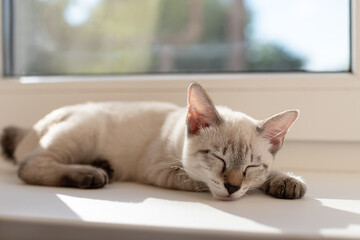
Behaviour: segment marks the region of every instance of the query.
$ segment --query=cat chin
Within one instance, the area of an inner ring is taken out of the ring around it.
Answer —
[[[224,201],[232,201],[238,199],[238,197],[236,197],[229,195],[231,196],[225,195],[217,195],[213,194],[214,199]]]
[[[236,200],[240,198],[245,195],[246,191],[247,190],[243,191],[239,190],[239,191],[229,196],[228,194],[219,194],[212,192],[211,193],[214,198],[214,199],[218,200],[227,201],[231,201]]]
[[[242,195],[238,196],[234,195],[221,195],[213,193],[212,194],[213,198],[217,200],[226,201],[231,201],[239,199]]]

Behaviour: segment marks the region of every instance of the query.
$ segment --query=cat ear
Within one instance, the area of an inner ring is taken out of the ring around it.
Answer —
[[[217,111],[212,101],[206,92],[201,86],[200,84],[194,82],[189,85],[188,91],[188,111],[186,119],[186,122],[189,134],[196,134],[202,128],[208,127],[211,125],[221,124],[222,120]]]
[[[261,136],[266,139],[271,143],[272,147],[271,146],[270,151],[273,155],[280,149],[284,141],[285,136],[287,132],[292,125],[298,117],[300,111],[296,110],[289,110],[284,112],[277,114],[269,118],[262,122],[258,128],[258,130]]]

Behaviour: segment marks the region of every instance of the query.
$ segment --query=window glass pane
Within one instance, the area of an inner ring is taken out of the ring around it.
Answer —
[[[6,47],[10,48],[12,67],[7,70],[6,75],[103,74],[118,74],[218,72],[289,71],[309,71],[322,72],[349,71],[350,67],[350,4],[348,0],[243,0],[68,0],[12,0],[12,15],[3,21],[12,28],[12,35]]]

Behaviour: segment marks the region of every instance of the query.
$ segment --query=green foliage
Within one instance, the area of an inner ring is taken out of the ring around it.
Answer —
[[[188,1],[181,0],[183,1],[173,0],[160,0],[159,5],[159,16],[157,19],[157,34],[160,39],[171,36],[178,33],[186,27],[187,19]]]
[[[171,61],[169,72],[210,72],[231,71],[230,59],[234,56],[234,44],[241,47],[238,57],[242,65],[242,69],[246,71],[282,71],[299,70],[303,65],[303,60],[280,46],[273,43],[262,43],[254,42],[251,38],[251,13],[245,11],[240,14],[245,14],[245,23],[237,24],[242,28],[240,32],[245,36],[243,42],[233,43],[229,37],[230,32],[229,15],[233,1],[201,0],[195,4],[201,9],[196,13],[200,22],[192,34],[186,31],[195,24],[189,20],[189,12],[195,3],[191,0],[155,0],[101,1],[90,11],[88,20],[78,25],[72,25],[66,20],[65,13],[75,2],[71,0],[43,1],[28,0],[21,3],[22,8],[27,10],[18,15],[22,17],[21,29],[31,30],[31,37],[22,41],[24,45],[16,49],[24,49],[21,55],[26,65],[26,71],[20,74],[40,75],[55,74],[109,74],[158,72],[163,69],[164,61]],[[242,33],[247,30],[247,34]]]
[[[204,3],[204,8],[203,10],[204,14],[203,18],[204,28],[203,37],[202,35],[201,41],[206,43],[213,42],[221,42],[226,41],[226,27],[228,19],[227,18],[227,13],[228,9],[222,3],[217,0],[205,0]]]
[[[303,60],[299,57],[292,54],[288,51],[279,45],[270,43],[264,44],[255,44],[250,48],[248,50],[247,54],[248,58],[248,62],[247,66],[249,71],[300,71],[303,65]]]

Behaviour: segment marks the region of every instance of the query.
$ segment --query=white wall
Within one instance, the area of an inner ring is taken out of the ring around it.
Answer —
[[[186,102],[185,94],[188,84],[192,81],[197,81],[205,87],[213,98],[216,104],[227,105],[235,110],[242,111],[258,119],[264,118],[281,111],[292,108],[300,109],[301,116],[288,135],[288,139],[308,141],[343,141],[360,142],[360,79],[359,75],[360,65],[359,56],[360,36],[358,28],[360,21],[360,8],[356,1],[353,1],[353,46],[352,50],[353,62],[353,73],[317,74],[292,74],[288,73],[280,74],[228,74],[206,75],[168,75],[105,77],[70,77],[7,79],[0,80],[0,127],[11,124],[30,126],[45,114],[55,108],[64,105],[89,101],[128,100],[151,100],[170,101],[185,106]]]

